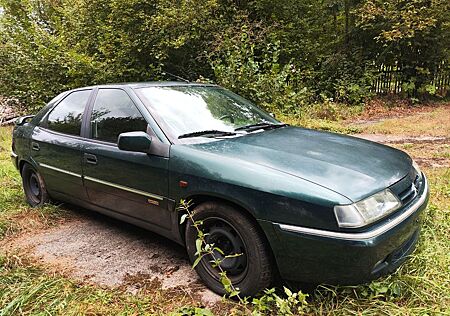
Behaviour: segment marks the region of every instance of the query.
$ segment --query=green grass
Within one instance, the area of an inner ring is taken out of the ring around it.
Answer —
[[[344,120],[349,117],[354,117],[362,112],[363,108],[359,106],[342,106],[342,105],[330,102],[326,102],[324,103],[316,104],[304,107],[296,114],[292,114],[276,113],[276,118],[285,123],[295,126],[301,126],[307,128],[317,129],[341,133],[347,134],[354,133],[358,133],[361,131],[359,127],[342,124]]]
[[[414,114],[407,117],[399,118],[388,118],[372,125],[367,126],[363,131],[369,133],[392,134],[414,136],[441,136],[448,137],[450,134],[450,105],[444,104],[446,105],[438,106],[427,112]]]
[[[107,315],[144,315],[166,314],[172,310],[180,309],[184,305],[190,303],[190,298],[178,293],[166,292],[150,288],[143,290],[137,295],[128,294],[119,289],[109,289],[81,284],[55,274],[50,274],[44,270],[22,260],[19,256],[11,255],[0,257],[0,315]]]
[[[306,313],[312,315],[450,315],[450,168],[425,168],[424,172],[428,175],[431,191],[430,205],[425,213],[425,220],[419,245],[411,259],[394,274],[366,285],[350,287],[322,287],[311,295]],[[0,249],[0,298],[0,315],[42,315],[46,314],[73,315],[112,315],[165,314],[179,310],[183,306],[197,306],[200,304],[180,291],[163,291],[157,286],[150,284],[134,295],[127,293],[121,289],[110,289],[76,282],[32,261],[27,255],[16,253],[6,253]],[[2,188],[0,195],[0,239],[4,240],[26,230],[30,231],[54,224],[71,213],[62,207],[50,206],[43,209],[30,209],[24,201],[19,175],[10,162],[10,128],[0,128],[0,181]],[[218,315],[230,313],[239,314],[245,310],[235,303],[225,303],[212,310]]]

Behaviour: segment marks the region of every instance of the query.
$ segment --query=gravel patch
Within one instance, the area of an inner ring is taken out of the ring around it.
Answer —
[[[65,223],[52,228],[23,235],[9,241],[7,248],[25,250],[35,258],[44,264],[52,266],[70,277],[83,282],[110,287],[121,287],[132,293],[137,292],[140,287],[151,282],[163,289],[181,289],[189,294],[200,298],[205,305],[213,305],[221,300],[220,296],[212,292],[205,287],[189,263],[184,248],[177,244],[156,234],[142,229],[104,216],[100,214],[86,212]]]

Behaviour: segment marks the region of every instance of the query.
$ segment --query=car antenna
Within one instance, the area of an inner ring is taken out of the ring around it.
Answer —
[[[190,81],[186,79],[176,75],[169,72],[165,72],[167,71],[160,73],[164,76],[165,75],[169,75],[169,76],[177,79],[181,81],[183,81],[187,83],[190,83]]]

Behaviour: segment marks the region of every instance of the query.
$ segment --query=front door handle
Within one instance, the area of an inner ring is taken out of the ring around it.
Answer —
[[[84,156],[86,163],[92,164],[95,165],[97,164],[97,157],[95,155],[91,154],[89,154],[85,153]]]
[[[32,146],[32,150],[37,151],[41,150],[40,149],[40,147],[38,143],[34,142],[32,142],[31,145]]]

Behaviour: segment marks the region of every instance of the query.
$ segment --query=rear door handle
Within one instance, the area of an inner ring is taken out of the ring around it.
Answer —
[[[97,157],[95,155],[91,154],[89,154],[85,153],[84,156],[86,163],[92,164],[95,165],[97,164]]]
[[[31,145],[32,146],[32,150],[37,151],[41,150],[40,149],[40,147],[38,143],[34,142],[32,142]]]

